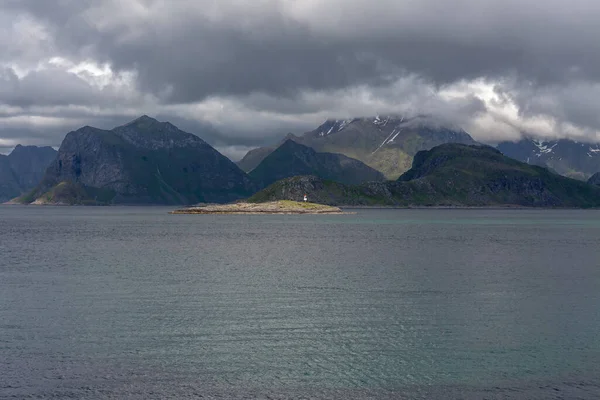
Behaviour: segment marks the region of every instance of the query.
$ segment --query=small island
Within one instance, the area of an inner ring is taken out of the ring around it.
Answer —
[[[345,214],[340,208],[331,206],[307,202],[301,202],[286,200],[257,203],[240,202],[229,204],[208,205],[191,207],[172,211],[171,214]]]

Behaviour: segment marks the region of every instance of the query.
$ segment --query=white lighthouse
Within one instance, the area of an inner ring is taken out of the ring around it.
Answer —
[[[308,198],[307,200],[307,195],[305,194],[303,198],[304,202],[307,202]]]

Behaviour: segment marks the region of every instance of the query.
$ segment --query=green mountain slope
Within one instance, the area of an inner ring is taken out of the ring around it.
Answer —
[[[471,146],[459,144],[444,144],[427,151],[418,152],[414,159],[413,167],[396,181],[384,182],[372,182],[356,186],[350,186],[323,180],[315,177],[297,177],[279,181],[251,197],[251,201],[262,201],[283,199],[298,200],[305,192],[311,201],[337,205],[386,205],[409,206],[488,206],[513,205],[535,207],[600,207],[600,188],[586,183],[557,175],[544,168],[523,163],[504,156],[497,150],[487,146]]]
[[[418,151],[427,150],[444,143],[477,144],[464,130],[457,128],[450,128],[429,117],[421,116],[409,118],[390,116],[378,117],[358,118],[346,120],[329,120],[315,130],[300,136],[288,135],[289,138],[314,149],[318,152],[325,152],[341,154],[356,159],[381,172],[389,179],[395,179],[410,168],[414,156]],[[255,168],[275,147],[264,147],[250,152],[237,164],[247,168]]]

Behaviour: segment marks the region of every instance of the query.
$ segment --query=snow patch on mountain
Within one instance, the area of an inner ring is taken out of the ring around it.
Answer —
[[[553,152],[554,148],[558,145],[558,142],[551,144],[548,142],[543,141],[538,139],[531,139],[531,142],[537,147],[538,151],[535,155],[535,156],[539,158],[540,157],[544,154],[548,154]]]
[[[553,141],[549,142],[536,139],[530,139],[530,142],[535,146],[534,155],[539,158],[543,156],[549,158],[553,158],[554,154],[561,153],[561,150],[564,146],[561,145],[561,141]],[[583,151],[587,147],[586,154],[590,157],[600,155],[600,144],[593,145],[572,141],[572,143],[580,146]]]
[[[397,136],[401,133],[402,129],[401,129],[399,130],[398,130],[394,136],[387,142],[389,143],[393,143]],[[395,130],[394,131],[395,133]]]
[[[323,137],[331,134],[336,133],[342,130],[349,124],[354,120],[351,119],[347,119],[343,120],[329,120],[324,123],[320,128],[318,135]]]
[[[396,126],[392,131],[380,145],[372,154],[374,154],[385,145],[393,143],[397,136],[401,133],[403,128],[400,126],[402,125],[404,121],[404,117],[402,117],[399,122]],[[389,118],[385,123],[387,124],[389,122]]]
[[[381,128],[386,126],[389,122],[391,118],[390,116],[382,117],[378,115],[373,119],[372,123],[377,126]]]

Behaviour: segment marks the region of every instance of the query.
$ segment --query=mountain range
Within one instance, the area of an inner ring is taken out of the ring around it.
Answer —
[[[414,155],[421,150],[427,150],[444,143],[476,144],[475,140],[466,132],[459,128],[451,128],[431,117],[421,116],[410,118],[395,116],[377,116],[373,117],[340,120],[329,120],[314,130],[299,136],[288,134],[284,140],[292,140],[309,147],[318,152],[324,152],[341,154],[359,160],[374,169],[382,172],[387,179],[396,179],[403,173],[410,168]],[[279,146],[269,146],[252,150],[246,154],[244,158],[237,163],[245,172],[250,172],[255,168],[271,153]]]
[[[525,138],[517,142],[503,142],[498,144],[497,147],[502,153],[517,160],[531,164],[544,166],[557,172],[562,175],[582,180],[586,180],[596,173],[600,171],[600,145],[596,144],[582,143],[568,139],[564,139],[549,141],[545,141],[532,138]]]
[[[13,151],[8,155],[0,155],[0,203],[16,197],[36,186],[41,180],[47,167],[52,161],[56,157],[57,151],[50,147],[25,146],[17,145]]]
[[[248,174],[200,138],[169,123],[143,116],[127,124],[108,130],[87,126],[68,133],[57,152],[52,149],[19,146],[8,156],[0,156],[0,189],[5,201],[35,186],[17,199],[20,203],[51,204],[182,204],[231,202],[251,196],[254,201],[265,200],[295,199],[307,192],[312,200],[337,205],[445,205],[474,206],[505,205],[559,207],[596,207],[600,200],[597,174],[588,183],[567,178],[545,168],[545,161],[559,159],[542,156],[555,152],[574,158],[583,147],[561,142],[549,145],[535,141],[533,155],[541,166],[532,164],[531,156],[524,162],[508,157],[497,149],[476,143],[464,130],[447,128],[430,118],[375,117],[328,121],[317,129],[301,136],[289,135],[278,145],[249,152],[239,165],[255,164]],[[517,158],[527,154],[525,143],[499,145],[505,154],[513,151]],[[593,159],[600,149],[587,145],[587,157]],[[404,163],[411,163],[407,171]]]
[[[503,155],[500,151],[488,146],[467,145],[454,143],[437,146],[431,150],[417,152],[411,169],[394,181],[365,183],[360,185],[346,185],[311,176],[294,177],[279,181],[252,196],[249,201],[257,202],[279,200],[299,200],[307,192],[311,201],[335,205],[449,206],[484,206],[507,205],[534,207],[600,207],[600,187],[558,175],[542,167],[523,163]]]

